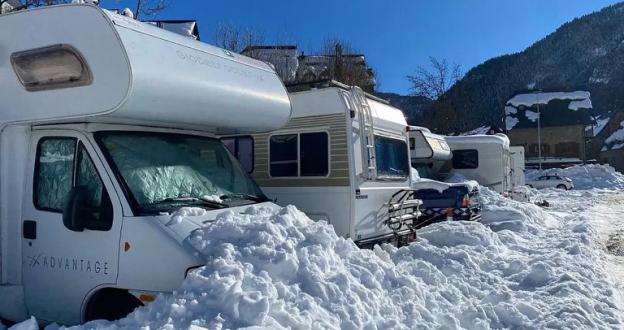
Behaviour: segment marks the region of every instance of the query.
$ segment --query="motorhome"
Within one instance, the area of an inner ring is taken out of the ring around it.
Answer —
[[[408,140],[406,133],[407,123],[401,111],[391,106],[385,101],[365,93],[359,87],[351,87],[332,81],[288,86],[293,115],[286,126],[270,133],[224,138],[224,142],[235,152],[267,195],[281,205],[293,204],[303,211],[312,219],[326,221],[333,225],[337,234],[351,238],[359,245],[365,247],[386,241],[402,244],[415,237],[412,225],[420,214],[418,207],[421,202],[413,197],[413,191],[410,187],[410,174]]]
[[[418,175],[412,179],[412,188],[416,190],[416,197],[422,200],[421,211],[423,215],[418,221],[417,228],[443,220],[479,220],[481,208],[478,183],[474,181],[455,182],[451,183],[444,181],[448,179],[448,173],[442,172],[452,160],[452,152],[444,136],[432,133],[429,129],[410,125],[409,130],[410,154],[411,164]]]
[[[0,184],[0,317],[17,322],[33,315],[43,323],[55,322],[70,325],[95,319],[113,319],[123,316],[137,306],[152,301],[159,292],[170,292],[179,287],[188,272],[203,263],[185,241],[192,231],[213,221],[226,209],[241,213],[253,203],[277,207],[268,201],[258,186],[216,136],[223,134],[257,133],[274,130],[288,123],[291,107],[287,92],[275,72],[269,65],[88,5],[66,5],[40,8],[0,16]],[[204,211],[192,216],[174,217],[175,211],[191,206]]]
[[[450,175],[458,174],[468,179],[475,180],[481,185],[503,194],[507,195],[513,190],[511,174],[511,163],[509,139],[506,135],[500,133],[492,135],[448,136],[445,138],[452,152],[452,161],[448,170]]]

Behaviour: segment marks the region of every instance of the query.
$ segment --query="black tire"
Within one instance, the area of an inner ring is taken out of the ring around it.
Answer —
[[[112,321],[120,319],[126,316],[136,308],[143,305],[141,301],[126,291],[118,289],[103,289],[94,294],[87,305],[85,311],[85,322],[102,319]]]
[[[567,189],[567,188],[564,184],[560,184],[555,187],[558,189],[568,190]]]

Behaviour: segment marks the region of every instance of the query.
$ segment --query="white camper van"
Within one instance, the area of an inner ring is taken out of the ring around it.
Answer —
[[[210,222],[225,209],[242,212],[249,205],[266,201],[258,186],[215,136],[219,134],[271,131],[287,123],[291,110],[287,92],[275,72],[268,65],[173,33],[86,5],[65,5],[19,12],[0,16],[0,226],[0,317],[17,322],[33,314],[43,323],[56,322],[67,325],[100,318],[114,319],[124,315],[140,304],[151,301],[158,292],[170,292],[179,286],[189,270],[202,264],[185,241],[191,231]],[[204,209],[203,215],[172,218],[172,213],[187,205]]]
[[[432,133],[427,127],[409,126],[409,132],[411,165],[418,173],[418,179],[413,179],[412,188],[416,190],[416,197],[422,201],[421,211],[423,215],[418,221],[418,227],[444,220],[480,220],[481,203],[479,197],[479,188],[477,183],[473,181],[448,183],[444,182],[448,177],[448,172],[444,174],[443,170],[452,160],[452,152],[444,136]]]
[[[456,173],[464,176],[465,178],[477,181],[481,185],[503,194],[509,194],[513,188],[511,178],[511,164],[509,140],[507,136],[501,133],[494,135],[448,136],[445,138],[452,152],[452,158],[450,174]]]
[[[225,144],[230,146],[250,171],[265,193],[280,205],[294,204],[314,220],[324,220],[332,224],[339,235],[350,237],[359,245],[365,247],[388,240],[402,244],[414,237],[413,224],[420,214],[418,208],[420,201],[413,198],[413,191],[410,187],[410,170],[406,120],[401,111],[391,106],[387,102],[365,93],[361,89],[330,81],[289,86],[292,108],[292,118],[286,126],[270,133],[224,138]]]

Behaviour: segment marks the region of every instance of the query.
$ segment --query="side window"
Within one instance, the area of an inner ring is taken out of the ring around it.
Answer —
[[[234,137],[222,138],[221,140],[229,151],[237,158],[243,167],[248,173],[252,173],[254,169],[254,139],[250,136],[244,136],[240,137]]]
[[[88,221],[87,228],[94,230],[106,231],[111,229],[113,218],[112,204],[101,179],[90,157],[82,144],[79,144],[76,163],[77,167],[75,171],[75,182],[74,187],[81,187],[85,193],[85,204],[83,210],[83,215]]]
[[[35,178],[34,201],[35,207],[42,210],[57,212],[62,212],[65,200],[73,185],[73,166],[77,140],[74,138],[47,138],[41,139],[38,145]]]
[[[329,164],[328,135],[324,132],[320,132],[318,133],[308,133],[300,134],[300,176],[326,176],[329,172]]]
[[[478,168],[479,164],[478,157],[478,151],[473,149],[467,149],[465,150],[453,150],[453,154],[452,161],[454,169],[474,169]]]
[[[285,135],[275,135],[270,137],[270,175],[274,177],[292,177],[298,175],[298,134],[287,134]]]
[[[284,134],[271,136],[270,141],[270,175],[273,177],[303,177],[326,176],[329,172],[329,138],[327,132],[315,132],[312,133]]]
[[[82,211],[87,223],[87,228],[94,230],[109,230],[112,226],[112,204],[101,179],[91,159],[85,149],[75,138],[59,137],[44,138],[39,141],[35,169],[34,205],[37,209],[59,213],[63,213],[63,209],[72,189],[77,187],[83,189],[85,202]]]

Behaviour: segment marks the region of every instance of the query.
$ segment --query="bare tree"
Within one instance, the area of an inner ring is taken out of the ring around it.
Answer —
[[[215,32],[215,44],[220,47],[238,53],[245,49],[246,47],[258,45],[262,44],[263,37],[261,33],[256,30],[248,28],[244,28],[231,24],[219,24]]]
[[[9,8],[8,6],[2,6],[6,4],[10,5],[10,10],[6,10],[9,11],[20,10],[35,7],[46,6],[50,5],[72,3],[72,0],[0,0],[0,14],[3,8]],[[136,0],[135,12],[133,13],[135,19],[138,19],[140,15],[152,16],[163,10],[167,7],[167,0]],[[86,0],[83,2],[98,4],[99,0]]]
[[[164,10],[167,6],[167,0],[137,0],[134,15],[137,21],[142,14],[148,16],[152,16]]]
[[[460,66],[455,63],[451,64],[445,59],[440,60],[430,56],[429,59],[432,67],[431,71],[422,67],[418,67],[414,75],[408,75],[407,78],[412,85],[411,89],[414,95],[423,96],[436,101],[442,95],[457,82],[461,79],[462,75]]]
[[[26,9],[28,8],[35,7],[46,6],[50,5],[71,3],[71,0],[0,0],[0,14],[7,12]]]
[[[320,50],[321,55],[325,55],[327,59],[327,70],[322,78],[334,79],[343,83],[350,85],[357,85],[369,92],[374,91],[376,84],[376,72],[368,66],[365,60],[365,56],[357,51],[350,43],[336,38],[327,38],[322,44]]]

